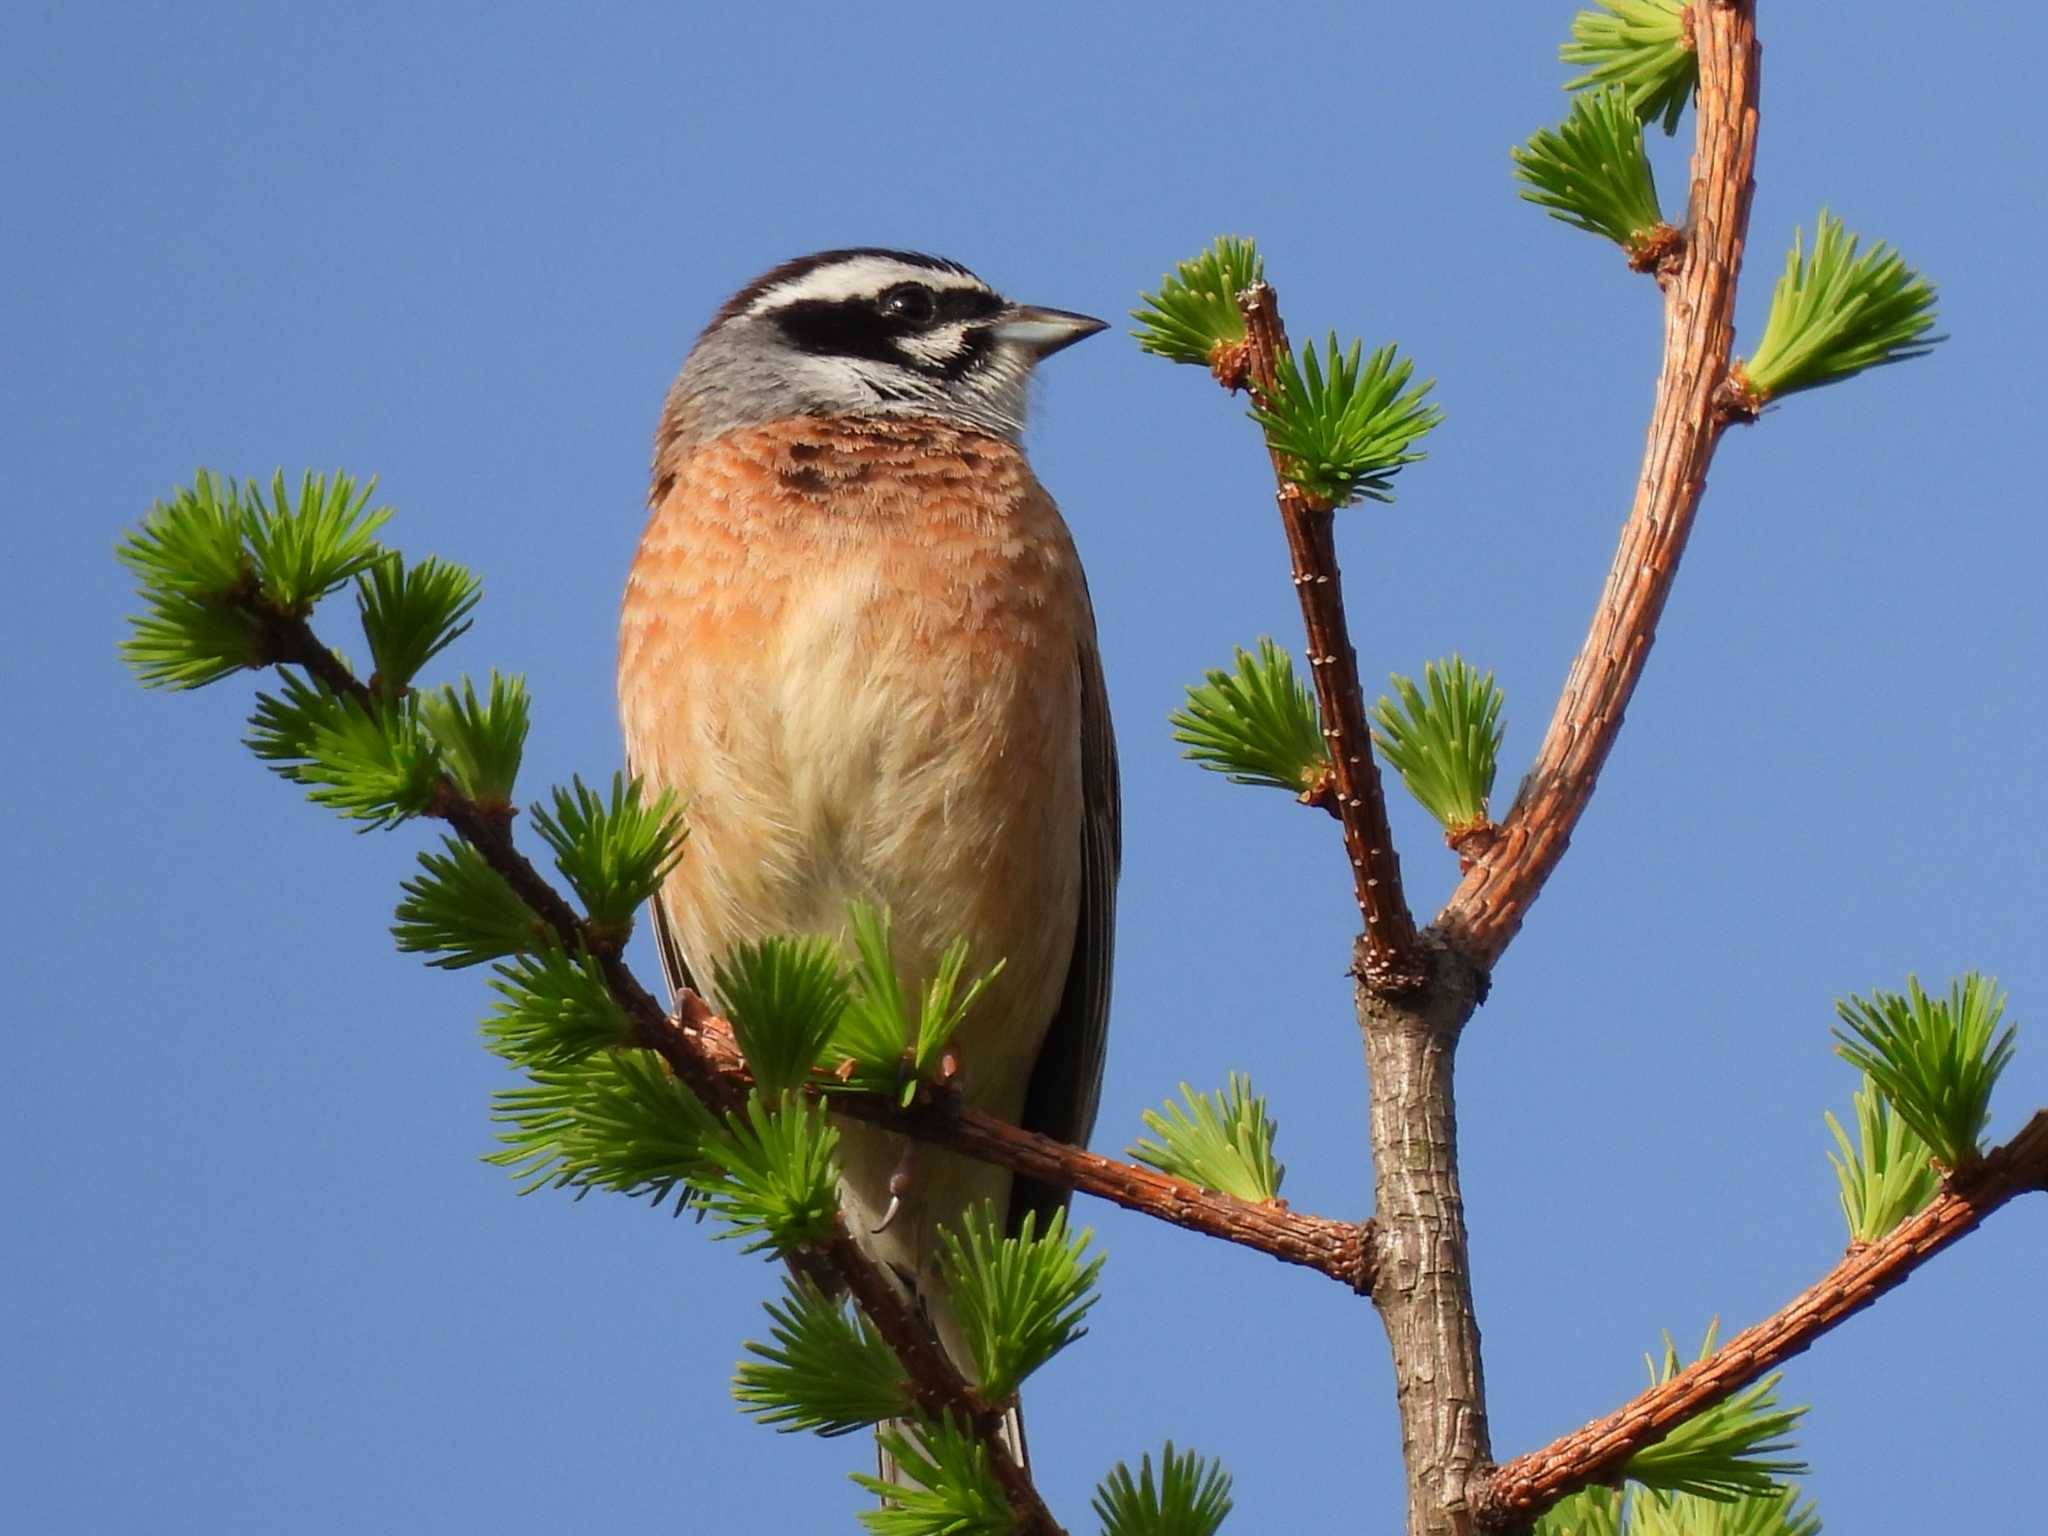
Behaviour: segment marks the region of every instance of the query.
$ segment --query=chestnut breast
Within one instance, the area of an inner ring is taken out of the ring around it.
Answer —
[[[731,944],[780,932],[842,934],[847,899],[862,896],[892,909],[905,985],[921,984],[946,942],[965,934],[973,969],[1009,962],[962,1036],[968,1097],[1013,1118],[1067,971],[1078,911],[1081,855],[1080,655],[1095,642],[1085,586],[1067,527],[1013,443],[939,422],[792,419],[731,432],[696,447],[659,492],[628,583],[621,630],[620,701],[633,771],[686,797],[691,839],[662,899],[700,986]]]

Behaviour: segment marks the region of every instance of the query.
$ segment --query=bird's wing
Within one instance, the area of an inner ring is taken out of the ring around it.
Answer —
[[[680,938],[666,911],[661,895],[658,890],[649,901],[647,909],[659,963],[672,1007],[683,990],[699,991],[684,954]],[[629,749],[627,767],[630,774],[652,784],[644,769],[634,762]]]
[[[1104,1070],[1113,955],[1116,892],[1121,860],[1120,786],[1115,742],[1099,654],[1091,634],[1081,647],[1082,879],[1075,945],[1062,996],[1033,1071],[1021,1119],[1022,1127],[1077,1144],[1085,1144],[1096,1118]],[[1039,1213],[1039,1231],[1054,1212],[1065,1208],[1069,1191],[1020,1177],[1014,1183],[1008,1221],[1013,1231],[1028,1210]]]
[[[649,902],[652,930],[660,966],[672,1006],[683,990],[698,991],[673,925],[668,918],[662,899],[658,893]]]

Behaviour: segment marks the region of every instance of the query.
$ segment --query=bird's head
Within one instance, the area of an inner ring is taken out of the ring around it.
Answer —
[[[1106,327],[1089,316],[1012,302],[957,262],[915,253],[861,247],[823,252],[788,261],[747,284],[721,307],[696,343],[669,397],[662,433],[664,447],[687,447],[736,428],[794,416],[931,418],[1015,439],[1023,428],[1028,380],[1037,361]]]

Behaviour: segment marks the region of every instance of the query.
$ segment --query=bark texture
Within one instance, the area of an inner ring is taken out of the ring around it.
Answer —
[[[1701,2],[1689,11],[1700,64],[1696,139],[1684,250],[1658,271],[1665,288],[1663,360],[1636,497],[1586,639],[1572,667],[1551,723],[1495,845],[1472,867],[1436,921],[1445,936],[1482,966],[1494,965],[1565,852],[1641,676],[1705,487],[1708,467],[1728,420],[1717,403],[1732,345],[1734,304],[1754,190],[1760,64],[1752,0]]]
[[[1628,1458],[1704,1408],[1742,1389],[1811,1345],[1817,1338],[1902,1283],[1922,1264],[1975,1229],[1987,1216],[2020,1194],[2048,1187],[2048,1111],[2037,1112],[2020,1134],[1950,1184],[1931,1204],[1876,1242],[1856,1246],[1821,1279],[1768,1318],[1734,1336],[1713,1353],[1607,1415],[1542,1449],[1519,1456],[1494,1471],[1478,1503],[1487,1524],[1504,1526],[1530,1518],[1579,1488],[1616,1476]]]
[[[1422,992],[1382,997],[1361,979],[1356,999],[1370,1081],[1369,1131],[1374,1165],[1376,1206],[1372,1253],[1373,1299],[1389,1338],[1402,1433],[1409,1536],[1458,1536],[1476,1529],[1469,1496],[1483,1484],[1491,1459],[1477,1321],[1471,1298],[1468,1240],[1458,1172],[1453,1067],[1458,1040],[1480,997],[1481,973],[1441,943],[1423,940],[1432,975]]]
[[[1356,963],[1361,977],[1382,993],[1415,989],[1428,976],[1413,918],[1408,909],[1376,764],[1336,552],[1333,507],[1315,503],[1290,479],[1288,465],[1278,453],[1272,454],[1277,506],[1290,553],[1291,577],[1303,614],[1309,669],[1329,758],[1327,779],[1310,797],[1332,810],[1341,823],[1364,934]],[[1290,350],[1273,288],[1261,280],[1236,296],[1246,326],[1244,383],[1261,406],[1272,400],[1278,360]]]
[[[1051,1186],[1085,1193],[1183,1228],[1267,1253],[1282,1262],[1315,1270],[1362,1293],[1370,1293],[1370,1223],[1345,1222],[1294,1210],[1281,1201],[1254,1202],[1198,1187],[1152,1169],[1109,1158],[1010,1124],[949,1097],[923,1098],[906,1108],[874,1095],[835,1095],[828,1101],[837,1114],[888,1128],[915,1139],[1007,1168]],[[752,1081],[729,1024],[692,992],[681,1000],[678,1023],[655,1047],[681,1074],[703,1070],[743,1090]]]

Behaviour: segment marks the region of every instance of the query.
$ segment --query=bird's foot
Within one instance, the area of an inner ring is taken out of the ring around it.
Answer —
[[[871,1230],[872,1235],[885,1232],[901,1211],[904,1199],[914,1186],[918,1143],[908,1142],[888,1182],[889,1201],[878,1223]]]

